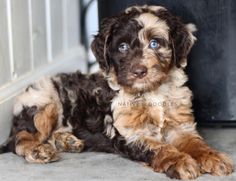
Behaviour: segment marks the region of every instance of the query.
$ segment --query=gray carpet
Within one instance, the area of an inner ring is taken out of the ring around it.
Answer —
[[[61,154],[61,160],[58,162],[42,165],[38,164],[29,164],[21,158],[10,153],[0,155],[0,181],[54,181],[52,180],[61,181],[96,181],[100,180],[109,181],[141,181],[174,180],[168,178],[163,174],[155,173],[149,168],[140,163],[134,162],[116,155],[100,153],[87,153],[73,154],[65,153]],[[229,154],[236,164],[236,129],[203,129],[199,131],[203,137],[206,138],[208,143],[218,150],[224,151]],[[204,175],[195,180],[200,181],[227,181],[236,181],[236,172],[235,172],[229,176],[223,177],[216,177],[208,175]]]

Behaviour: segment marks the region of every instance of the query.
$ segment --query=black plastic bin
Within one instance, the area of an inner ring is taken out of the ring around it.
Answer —
[[[186,22],[191,22],[197,24],[198,31],[196,34],[198,40],[191,53],[188,60],[189,60],[187,70],[186,70],[189,76],[189,81],[188,83],[194,94],[194,98],[193,102],[196,119],[200,125],[220,125],[229,126],[236,125],[236,0],[145,0],[98,0],[99,18],[99,22],[103,18],[113,15],[132,5],[141,5],[146,4],[161,5],[169,9],[172,13],[181,17]]]

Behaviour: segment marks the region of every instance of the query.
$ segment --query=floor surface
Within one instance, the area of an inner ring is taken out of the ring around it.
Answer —
[[[142,181],[153,181],[174,180],[168,178],[163,174],[155,173],[149,168],[140,163],[128,160],[117,155],[101,153],[87,153],[73,154],[65,153],[61,154],[61,161],[43,165],[37,164],[30,164],[20,157],[10,153],[0,155],[0,181],[72,181]],[[236,164],[236,129],[207,129],[205,128],[200,130],[201,135],[205,138],[210,145],[219,150],[228,153]],[[236,171],[234,173],[228,176],[218,177],[207,175],[203,175],[196,179],[198,181],[236,181]]]

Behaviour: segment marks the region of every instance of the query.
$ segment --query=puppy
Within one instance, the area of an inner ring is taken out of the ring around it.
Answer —
[[[211,148],[206,144],[196,130],[191,105],[192,92],[185,85],[187,78],[183,70],[187,63],[187,56],[196,39],[193,33],[196,29],[193,24],[185,24],[178,18],[170,14],[165,8],[158,6],[137,6],[130,8],[118,15],[104,20],[98,33],[95,37],[91,47],[96,57],[101,69],[100,73],[89,75],[83,75],[78,72],[70,74],[60,74],[53,77],[46,77],[28,87],[16,100],[14,111],[13,125],[10,137],[1,148],[2,152],[12,151],[19,155],[24,157],[27,161],[35,163],[46,163],[58,160],[58,152],[80,152],[84,150],[102,151],[121,154],[135,160],[146,162],[157,172],[166,173],[170,178],[185,179],[194,179],[202,173],[209,173],[213,175],[229,175],[233,170],[233,163],[226,155]]]
[[[185,24],[178,18],[170,14],[165,8],[158,6],[144,6],[142,7],[133,7],[129,8],[123,13],[119,15],[105,20],[101,26],[101,29],[92,44],[92,48],[103,72],[107,78],[109,85],[113,90],[118,90],[117,95],[113,98],[111,106],[114,121],[113,125],[117,130],[125,139],[128,144],[139,146],[143,148],[142,152],[149,151],[153,152],[153,157],[148,161],[155,171],[165,173],[172,178],[187,179],[192,179],[197,177],[201,173],[209,173],[213,175],[227,175],[233,171],[232,161],[226,155],[218,152],[207,145],[197,131],[195,126],[191,100],[193,94],[186,85],[187,77],[183,70],[187,63],[187,56],[197,38],[192,33],[197,30],[193,24]]]

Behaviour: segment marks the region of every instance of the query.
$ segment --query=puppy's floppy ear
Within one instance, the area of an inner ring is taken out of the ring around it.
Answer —
[[[197,30],[194,24],[187,24],[187,25],[182,22],[180,18],[177,17],[172,15],[166,10],[160,10],[156,13],[158,17],[159,17],[166,21],[166,22],[170,28],[170,39],[172,48],[173,56],[173,60],[176,66],[178,67],[182,67],[184,68],[187,64],[187,56],[189,53],[193,45],[196,40],[196,37],[192,34]]]
[[[107,51],[109,40],[111,35],[112,27],[117,21],[115,17],[111,17],[111,18],[104,18],[100,26],[100,30],[98,34],[95,36],[93,41],[91,45],[91,48],[99,64],[101,69],[106,72],[109,72],[110,66],[109,59],[108,61],[107,55]]]
[[[181,23],[183,24],[179,27],[178,26],[176,30],[172,35],[173,44],[172,42],[173,51],[175,55],[175,61],[177,68],[182,67],[182,68],[186,67],[187,63],[187,57],[192,47],[197,39],[196,38],[193,34],[193,33],[197,31],[196,26],[193,24],[185,24]]]

